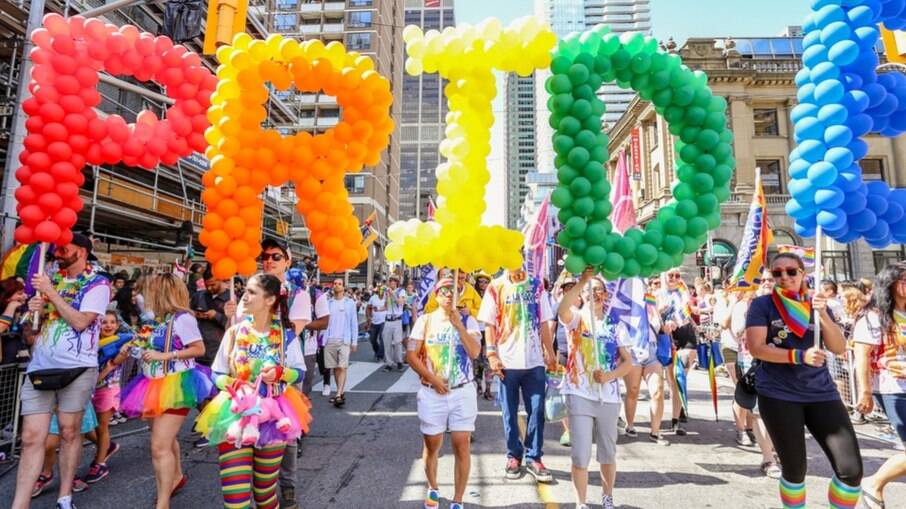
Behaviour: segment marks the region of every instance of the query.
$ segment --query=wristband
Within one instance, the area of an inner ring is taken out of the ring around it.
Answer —
[[[487,344],[486,346],[486,350],[487,354],[496,354],[497,352],[497,345]]]
[[[804,355],[804,351],[800,349],[792,349],[788,351],[788,363],[794,365],[801,365],[805,363]]]
[[[284,371],[282,366],[277,366],[275,367],[276,375],[276,380],[281,381],[282,381],[283,377]]]

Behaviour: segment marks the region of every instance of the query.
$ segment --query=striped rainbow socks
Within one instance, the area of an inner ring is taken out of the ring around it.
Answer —
[[[806,487],[804,482],[800,483],[792,483],[782,478],[781,478],[779,483],[781,500],[783,509],[804,509],[806,500]]]
[[[828,500],[831,509],[854,509],[861,493],[861,486],[852,487],[847,485],[834,476],[828,488]]]

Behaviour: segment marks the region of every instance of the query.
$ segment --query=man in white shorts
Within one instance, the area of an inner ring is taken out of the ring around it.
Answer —
[[[450,429],[455,459],[454,494],[450,505],[450,509],[463,509],[462,501],[470,470],[470,441],[477,415],[477,396],[473,383],[472,361],[479,355],[481,349],[479,325],[471,315],[464,318],[453,305],[453,278],[444,278],[436,285],[435,292],[439,307],[436,311],[419,316],[412,329],[407,346],[407,359],[410,366],[420,376],[422,387],[417,394],[417,409],[424,441],[424,461],[428,487],[424,503],[426,509],[438,509],[440,498],[437,479],[438,456],[446,429]]]
[[[345,295],[343,279],[335,279],[327,297],[330,319],[325,334],[324,359],[325,369],[332,369],[337,386],[337,394],[328,400],[337,407],[341,407],[345,402],[345,385],[350,353],[357,351],[358,331],[358,325],[355,301]]]

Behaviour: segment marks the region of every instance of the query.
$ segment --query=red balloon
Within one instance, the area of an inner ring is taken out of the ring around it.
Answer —
[[[70,228],[76,224],[78,218],[77,214],[73,211],[67,208],[61,208],[54,214],[52,220],[65,230]]]
[[[27,185],[22,185],[16,189],[14,194],[18,204],[30,204],[34,203],[37,199],[38,195],[32,190],[31,186]]]
[[[128,46],[128,42],[122,34],[115,32],[110,33],[106,40],[108,49],[113,53],[120,54],[125,51]]]
[[[80,186],[74,183],[70,182],[64,182],[56,185],[56,192],[64,202],[68,202],[72,199],[78,196],[79,188]]]
[[[27,130],[31,133],[41,133],[45,124],[42,118],[38,116],[32,116],[27,119],[25,124]]]
[[[75,59],[69,56],[61,54],[52,54],[50,61],[54,70],[59,74],[66,75],[74,74],[78,67],[78,64]],[[34,61],[34,54],[33,59]]]
[[[67,229],[62,231],[56,242],[57,245],[61,246],[66,245],[71,243],[74,236],[71,230]]]
[[[121,117],[116,116],[112,116],[107,118],[107,128],[109,137],[116,143],[123,144],[129,139],[129,129],[125,122]]]
[[[30,223],[34,224],[40,222],[46,217],[41,208],[35,204],[28,204],[23,206],[19,212],[20,218],[26,223]]]
[[[32,170],[27,166],[22,166],[17,169],[15,173],[16,179],[20,182],[27,182],[30,178],[32,174]]]
[[[83,115],[70,113],[63,120],[63,124],[69,132],[74,135],[78,134],[83,135],[88,132],[89,124],[89,120]]]
[[[69,145],[74,153],[84,153],[88,148],[90,146],[90,142],[87,136],[79,134],[75,134],[70,137],[69,141]],[[72,156],[71,154],[70,160]]]
[[[70,55],[75,53],[76,47],[75,42],[72,37],[65,35],[57,35],[51,45],[54,51],[64,55]]]
[[[45,124],[43,131],[42,131],[48,142],[61,141],[67,140],[69,134],[66,128],[63,124],[56,122]]]
[[[50,157],[57,161],[66,161],[72,156],[73,150],[72,146],[70,144],[62,142],[53,142],[48,147],[47,152]]]
[[[78,95],[67,95],[60,98],[60,105],[66,113],[72,114],[73,113],[83,113],[86,108],[84,100]]]
[[[39,196],[37,202],[46,215],[51,215],[58,211],[63,205],[63,199],[57,194],[52,192],[48,193],[45,193]]]
[[[40,242],[56,242],[60,236],[61,232],[61,227],[52,221],[42,221],[35,227],[34,232],[35,238]]]
[[[48,172],[34,172],[28,182],[38,194],[49,192],[54,189],[55,183],[53,177]]]
[[[34,92],[34,96],[40,104],[51,103],[58,101],[60,96],[59,92],[51,85],[49,81],[44,81],[39,84],[39,88]],[[34,72],[33,74],[33,79],[35,79]]]
[[[97,117],[95,117],[88,121],[88,133],[90,138],[94,140],[101,140],[107,136],[107,125],[105,121]]]
[[[73,181],[78,169],[70,162],[62,161],[53,164],[50,170],[52,177],[58,181]]]
[[[32,97],[23,102],[22,106],[23,110],[27,115],[32,116],[37,115],[40,109],[40,104],[36,98]]]
[[[48,170],[52,162],[50,158],[47,154],[43,153],[33,153],[27,155],[27,159],[26,164],[34,171],[44,171]]]
[[[83,208],[83,203],[81,199],[77,196],[66,202],[65,207],[72,210],[77,213]]]
[[[23,224],[17,227],[14,234],[14,238],[16,242],[23,244],[31,244],[36,242],[34,235],[33,229]]]
[[[28,151],[33,152],[37,152],[46,149],[47,145],[46,141],[41,134],[30,134],[25,137],[23,144]]]
[[[58,91],[63,95],[72,94],[77,94],[81,88],[77,79],[71,75],[58,75],[54,81],[54,84]]]
[[[43,104],[39,107],[38,115],[47,123],[56,122],[61,122],[66,114],[65,109],[59,104],[55,102]]]

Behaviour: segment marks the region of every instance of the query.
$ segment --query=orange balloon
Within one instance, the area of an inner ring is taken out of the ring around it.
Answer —
[[[248,258],[250,251],[248,245],[242,240],[233,240],[229,245],[227,249],[227,255],[231,258],[235,260],[243,260]]]
[[[216,177],[215,173],[212,171],[208,171],[203,174],[202,179],[202,183],[205,188],[210,188],[214,186]]]
[[[260,251],[260,245],[261,231],[260,227],[249,227],[245,232],[243,236],[242,240],[246,241],[249,245],[257,245]]]
[[[355,267],[363,260],[359,258],[359,254],[357,251],[349,249],[350,250],[345,250],[341,253],[339,261],[341,266]]]
[[[223,225],[223,220],[220,215],[215,212],[210,212],[204,216],[202,225],[204,229],[211,231],[215,230],[222,229]]]
[[[330,236],[324,241],[323,246],[323,252],[328,256],[332,257],[336,257],[342,252],[343,248],[343,244],[342,240],[334,236]]]
[[[319,210],[316,204],[316,208],[310,212],[306,218],[306,222],[309,228],[312,232],[322,230],[326,227],[328,219],[327,215]]]
[[[244,207],[239,211],[239,215],[245,226],[252,225],[260,225],[263,211],[261,205],[251,205],[253,206]]]
[[[224,222],[224,231],[233,239],[237,239],[242,237],[246,228],[246,224],[241,217],[234,216],[227,218]],[[235,259],[239,259],[244,258],[241,256],[234,256]]]
[[[250,257],[240,261],[237,268],[238,273],[246,277],[251,275],[257,272],[257,262],[254,257]]]
[[[237,271],[238,266],[236,262],[230,258],[222,258],[213,265],[213,274],[216,278],[224,280],[231,278]]]
[[[230,199],[225,199],[216,205],[216,210],[222,217],[227,218],[232,217],[238,214],[239,210],[239,206],[234,200]]]
[[[236,188],[233,198],[241,207],[251,206],[256,204],[259,202],[258,195],[252,187],[248,186],[244,186]]]
[[[220,251],[224,251],[229,243],[230,239],[226,232],[222,230],[214,230],[210,232],[209,239],[208,247]]]

